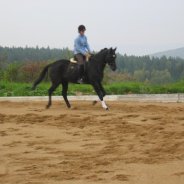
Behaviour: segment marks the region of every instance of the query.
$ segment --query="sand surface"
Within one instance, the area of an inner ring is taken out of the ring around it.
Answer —
[[[109,102],[110,110],[107,112],[102,109],[100,103],[93,107],[90,102],[72,102],[73,108],[68,110],[63,102],[54,102],[50,110],[45,109],[46,102],[0,102],[0,184],[95,184],[101,183],[118,184],[122,183],[133,184],[184,184],[184,103],[159,103]]]

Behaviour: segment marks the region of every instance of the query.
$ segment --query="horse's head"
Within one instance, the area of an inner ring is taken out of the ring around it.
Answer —
[[[111,49],[108,49],[105,60],[107,64],[108,64],[113,71],[117,70],[116,69],[116,61],[115,63],[116,57],[116,52],[115,54],[116,48],[115,49],[109,48]]]

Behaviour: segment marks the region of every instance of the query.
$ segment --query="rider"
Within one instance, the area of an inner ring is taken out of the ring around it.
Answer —
[[[78,36],[75,40],[74,43],[74,58],[78,61],[79,73],[79,78],[77,82],[79,83],[83,83],[84,67],[85,61],[89,61],[88,60],[90,56],[91,51],[89,45],[87,41],[87,36],[86,38],[85,33],[86,29],[84,25],[80,25],[78,28],[79,35]]]

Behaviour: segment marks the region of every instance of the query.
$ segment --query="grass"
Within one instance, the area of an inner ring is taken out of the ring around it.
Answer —
[[[184,93],[184,81],[179,81],[179,82],[163,85],[155,85],[147,84],[136,82],[128,82],[114,83],[106,85],[104,85],[106,91],[108,95],[117,94],[132,94],[130,93],[137,94],[155,94],[176,93]],[[46,95],[50,85],[49,83],[42,83],[38,86],[36,90],[34,91],[31,90],[31,85],[33,84],[27,83],[18,83],[12,82],[0,81],[0,96],[44,96]],[[70,84],[69,87],[68,94],[71,95],[75,95],[80,94],[82,95],[95,94],[95,93],[91,85],[86,85]],[[60,85],[54,93],[54,95],[61,95],[61,87]]]

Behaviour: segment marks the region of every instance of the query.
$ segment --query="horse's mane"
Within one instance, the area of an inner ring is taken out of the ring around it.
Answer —
[[[109,50],[106,48],[102,49],[97,53],[99,54],[103,52]]]
[[[109,50],[106,48],[102,49],[101,48],[100,52],[105,50]]]
[[[108,50],[107,48],[103,48],[105,49],[101,49],[98,53],[92,55],[92,59],[94,56],[95,58],[101,56],[104,52]]]

